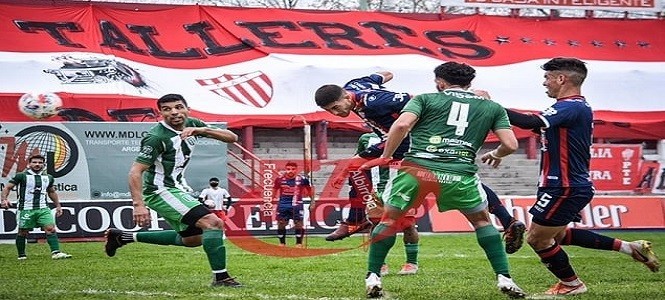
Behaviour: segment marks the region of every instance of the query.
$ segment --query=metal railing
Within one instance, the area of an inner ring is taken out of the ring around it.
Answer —
[[[230,158],[234,158],[229,160],[228,165],[230,171],[236,174],[236,178],[242,179],[248,189],[252,191],[256,191],[261,189],[261,169],[262,163],[261,159],[243,147],[238,143],[229,144],[228,154]],[[236,153],[233,148],[240,150],[240,154]]]

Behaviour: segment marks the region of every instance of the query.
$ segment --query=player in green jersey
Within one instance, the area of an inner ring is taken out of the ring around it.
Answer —
[[[388,252],[395,242],[396,234],[403,226],[405,212],[422,204],[425,196],[431,193],[435,194],[438,211],[459,210],[474,227],[478,242],[485,252],[498,280],[497,287],[504,293],[512,297],[524,297],[525,293],[515,284],[510,276],[508,259],[499,233],[490,220],[486,194],[477,175],[476,153],[483,144],[489,132],[493,131],[500,141],[498,148],[482,156],[482,161],[497,167],[502,158],[514,152],[519,145],[511,129],[505,109],[495,102],[488,101],[468,90],[475,75],[475,69],[465,64],[448,61],[435,69],[436,82],[441,92],[416,96],[406,104],[399,117],[390,128],[382,157],[366,162],[360,169],[366,169],[391,162],[393,154],[404,138],[410,133],[411,145],[396,176],[390,180],[383,195],[385,212],[380,223],[373,230],[369,253],[367,277],[365,281],[367,296],[371,298],[381,297],[383,293],[379,272]]]
[[[163,120],[152,128],[142,140],[140,151],[129,172],[129,185],[134,209],[133,214],[134,222],[140,226],[144,226],[150,223],[150,207],[171,226],[172,230],[145,232],[126,232],[116,229],[106,230],[106,242],[105,249],[108,256],[114,256],[118,248],[128,243],[135,242],[163,245],[194,247],[202,245],[213,274],[212,286],[225,286],[236,287],[241,285],[228,274],[226,267],[226,251],[223,241],[223,221],[188,193],[192,190],[187,184],[184,178],[184,172],[199,138],[206,137],[229,143],[237,142],[237,135],[228,130],[208,126],[200,120],[188,117],[189,111],[186,100],[180,94],[168,94],[157,100],[157,106]]]
[[[405,213],[404,217],[405,221],[402,230],[403,236],[404,248],[406,256],[406,260],[397,275],[413,275],[417,273],[419,268],[418,264],[419,242],[419,236],[416,225],[415,208]],[[390,178],[395,176],[395,168],[391,168],[386,166],[379,166],[363,172],[368,172],[368,178],[379,201],[382,201],[381,197]],[[356,154],[363,152],[371,146],[381,143],[382,139],[375,133],[365,133],[360,136],[358,143]],[[367,217],[371,219],[373,224],[378,224],[382,213],[382,205],[380,205],[369,211]],[[389,270],[388,265],[384,263],[380,270],[380,275],[383,276],[389,274]]]
[[[59,199],[54,187],[54,177],[44,171],[45,159],[42,155],[31,155],[28,160],[29,164],[27,170],[23,172],[19,172],[11,179],[2,191],[0,207],[8,209],[10,204],[8,199],[11,189],[18,185],[17,217],[19,230],[16,239],[16,246],[18,253],[18,259],[23,260],[27,259],[26,250],[26,239],[30,230],[39,226],[46,234],[46,239],[51,251],[52,259],[59,259],[71,258],[71,255],[61,252],[55,226],[55,221],[51,212],[47,205],[47,196],[52,200],[55,205],[56,213],[57,218],[63,214]]]

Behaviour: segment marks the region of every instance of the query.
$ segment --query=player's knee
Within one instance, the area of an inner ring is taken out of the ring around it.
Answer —
[[[55,226],[47,226],[42,229],[44,230],[46,234],[52,234],[56,233]]]
[[[206,229],[216,229],[223,230],[224,226],[223,220],[222,220],[217,216],[216,215],[211,213],[206,215],[197,221],[197,227],[198,227],[205,230]]]

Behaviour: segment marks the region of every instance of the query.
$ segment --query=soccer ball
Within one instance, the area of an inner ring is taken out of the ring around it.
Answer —
[[[26,93],[19,98],[18,105],[19,110],[25,115],[34,119],[44,119],[56,115],[62,104],[62,99],[57,94],[51,93]]]
[[[204,206],[205,206],[210,209],[214,209],[215,208],[215,204],[213,200],[206,200],[203,202]]]

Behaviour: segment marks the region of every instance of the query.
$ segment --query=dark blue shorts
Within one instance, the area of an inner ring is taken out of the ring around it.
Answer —
[[[583,208],[591,202],[595,192],[594,187],[589,187],[569,187],[565,188],[557,187],[544,187],[538,189],[536,202],[529,211],[532,215],[532,221],[537,224],[544,226],[549,226],[554,227],[567,225],[572,222],[577,222],[581,221],[581,217],[580,213]]]
[[[362,158],[371,159],[380,157],[382,154],[384,149],[385,143],[381,143],[372,145],[363,151],[357,154]],[[406,142],[402,142],[398,147],[393,154],[393,158],[399,160],[403,159],[404,155],[408,151],[410,147],[410,143]]]
[[[298,205],[296,206],[295,206],[278,207],[277,212],[278,210],[277,220],[289,221],[287,220],[302,221],[303,219],[303,205]]]

